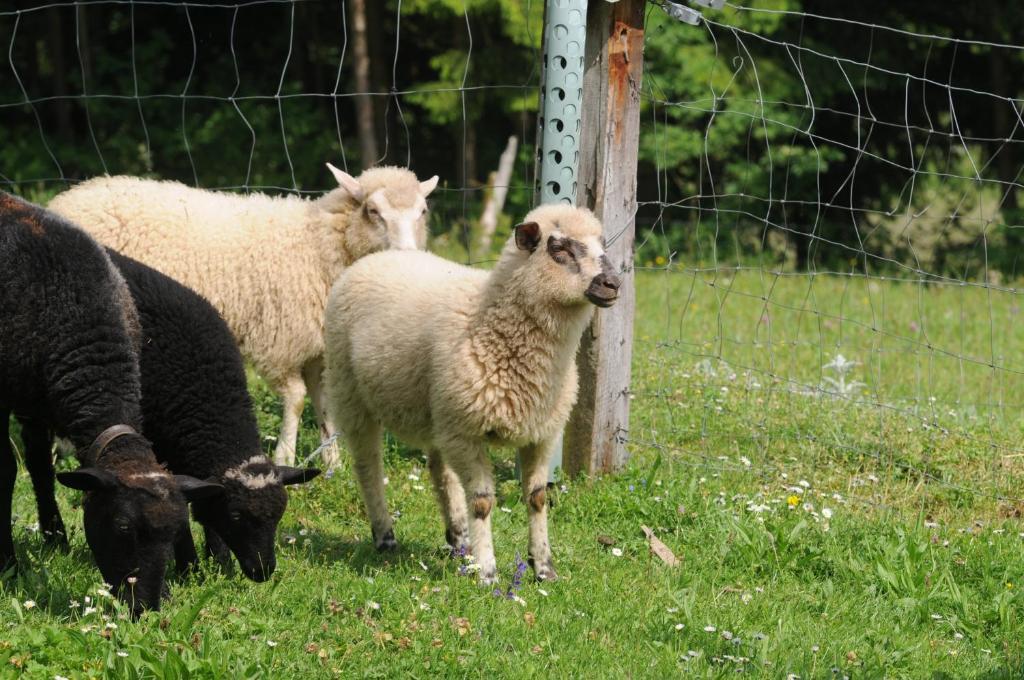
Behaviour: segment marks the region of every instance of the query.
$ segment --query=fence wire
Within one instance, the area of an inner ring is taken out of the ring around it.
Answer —
[[[807,2],[776,3],[771,10],[750,1],[707,11],[699,28],[674,22],[653,5],[648,15],[637,227],[638,306],[634,368],[632,447],[714,474],[753,474],[784,490],[788,470],[798,469],[814,489],[833,488],[875,508],[892,509],[887,496],[905,487],[897,507],[925,514],[941,507],[1019,507],[1021,501],[1020,397],[1024,368],[1019,339],[1018,195],[1024,170],[1022,101],[1009,73],[1024,46],[958,35],[928,8],[895,8],[886,16],[906,22],[890,26],[858,9]],[[906,30],[935,23],[942,31]],[[800,11],[800,6],[827,7],[827,12]]]
[[[543,0],[528,0],[503,13],[500,3],[383,3],[336,0],[248,0],[233,3],[130,0],[36,1],[0,8],[0,41],[6,45],[6,77],[0,78],[0,126],[12,133],[0,163],[0,187],[43,201],[74,183],[102,173],[147,175],[216,190],[317,195],[333,187],[324,163],[328,161],[354,174],[375,164],[407,165],[424,178],[436,173],[443,179],[432,200],[435,234],[461,243],[464,258],[486,258],[484,253],[468,253],[481,199],[492,191],[487,177],[497,164],[497,154],[476,135],[531,139],[539,74],[537,52],[543,17]],[[527,149],[521,150],[509,186],[508,204],[521,210],[533,199],[533,163]],[[358,55],[354,47],[352,18],[357,4],[365,14],[371,89],[361,90],[352,85]],[[379,156],[361,158],[357,100],[371,99]],[[504,57],[481,60],[474,51],[501,48]]]
[[[1013,78],[1023,48],[996,34],[975,38],[943,24],[940,10],[869,3],[859,9],[792,0],[766,10],[753,1],[708,11],[698,28],[673,22],[653,4],[648,15],[638,190],[636,270],[639,278],[630,449],[659,456],[703,476],[751,474],[780,489],[798,488],[794,467],[817,489],[833,488],[851,502],[882,509],[980,503],[1024,505],[1020,411],[1024,373],[1019,335],[1022,159],[1022,102]],[[354,173],[377,162],[410,165],[421,177],[442,176],[432,205],[434,249],[474,261],[489,259],[471,244],[490,172],[508,135],[521,139],[505,219],[523,214],[533,197],[533,150],[543,2],[369,2],[372,89],[357,89],[351,0],[248,0],[239,3],[90,0],[77,2],[28,2],[0,10],[0,31],[9,77],[0,78],[0,186],[42,202],[73,183],[104,172],[149,175],[212,189],[315,195],[331,188],[325,160]],[[361,158],[357,104],[370,97],[380,156]]]

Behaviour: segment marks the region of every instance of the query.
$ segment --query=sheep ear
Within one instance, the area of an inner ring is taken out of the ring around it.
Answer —
[[[355,200],[361,203],[365,199],[365,194],[363,189],[357,180],[347,173],[327,162],[327,166],[340,186],[346,190]]]
[[[212,497],[223,493],[224,489],[222,485],[208,482],[186,475],[174,475],[175,480],[182,493],[188,501],[200,500]]]
[[[428,179],[419,183],[420,187],[421,195],[425,197],[431,193],[436,187],[439,181],[439,177],[436,175]]]
[[[321,470],[314,468],[302,468],[279,465],[276,468],[281,477],[282,485],[292,485],[305,483],[310,481],[320,474]]]
[[[541,237],[539,224],[535,222],[525,222],[514,226],[516,246],[521,250],[526,250],[532,253],[536,249],[539,244]]]
[[[73,471],[61,472],[56,475],[58,481],[63,485],[77,490],[88,491],[113,488],[117,486],[117,481],[114,475],[106,471],[95,468],[81,468]]]

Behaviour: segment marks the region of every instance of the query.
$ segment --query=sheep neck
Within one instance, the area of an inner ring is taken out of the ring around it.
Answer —
[[[468,331],[470,348],[485,381],[492,386],[500,386],[502,393],[523,397],[533,395],[529,402],[511,406],[513,420],[528,417],[528,413],[549,408],[571,366],[584,328],[593,314],[593,307],[588,304],[568,306],[545,300],[537,300],[516,289],[514,282],[497,283],[494,278],[485,291],[480,305],[471,319]]]
[[[310,222],[318,225],[319,242],[315,245],[316,252],[311,254],[321,262],[321,271],[328,290],[336,279],[346,267],[350,266],[355,259],[346,247],[344,235],[339,233],[329,224],[321,219],[322,210],[315,201],[308,201],[308,213]]]

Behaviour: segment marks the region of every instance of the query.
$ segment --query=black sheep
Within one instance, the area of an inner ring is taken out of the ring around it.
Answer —
[[[86,492],[83,501],[85,536],[104,578],[138,615],[143,608],[157,609],[164,587],[164,574],[178,533],[187,523],[186,498],[197,499],[218,490],[218,486],[189,477],[173,477],[157,462],[150,443],[141,436],[140,387],[138,359],[132,335],[138,324],[125,284],[102,249],[82,231],[52,213],[0,191],[0,421],[5,429],[0,435],[0,565],[16,566],[10,519],[16,464],[8,433],[11,412],[23,426],[24,457],[37,497],[41,525],[49,542],[59,544],[67,541],[54,498],[54,473],[51,444],[54,433],[73,442],[83,467],[56,475],[63,484]]]
[[[227,324],[211,304],[191,290],[148,266],[109,250],[108,255],[127,282],[143,330],[140,357],[144,433],[152,442],[157,458],[173,472],[197,477],[223,486],[223,492],[193,503],[193,515],[205,530],[207,552],[223,563],[230,560],[229,549],[235,554],[246,576],[259,582],[267,579],[275,569],[274,549],[276,529],[286,507],[287,495],[283,486],[306,482],[318,475],[320,470],[277,466],[261,453],[260,437],[247,387],[243,360]],[[190,532],[183,532],[176,548],[176,561],[180,571],[191,567],[197,557]]]

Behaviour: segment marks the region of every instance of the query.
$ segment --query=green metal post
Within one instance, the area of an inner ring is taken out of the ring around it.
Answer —
[[[586,29],[587,0],[547,0],[544,31],[542,84],[538,122],[537,191],[536,202],[543,204],[558,203],[575,204],[576,199],[581,123],[582,91]]]
[[[542,82],[538,121],[535,204],[563,203],[571,205],[576,204],[586,30],[587,0],[546,0],[543,42]],[[557,450],[551,461],[549,481],[554,482],[554,471],[562,465],[562,437],[560,437]]]

